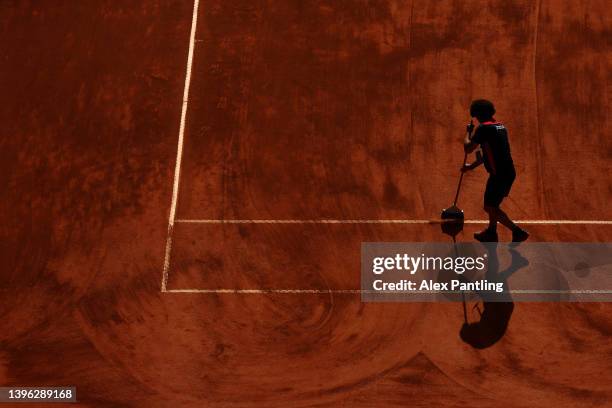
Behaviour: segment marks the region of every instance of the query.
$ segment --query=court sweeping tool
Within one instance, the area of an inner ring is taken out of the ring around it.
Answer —
[[[464,220],[464,212],[457,206],[457,202],[464,173],[462,170],[459,180],[454,201],[452,206],[445,209],[441,212],[441,217],[444,221],[446,219],[457,220]],[[467,159],[467,152],[464,156],[463,165],[465,166]]]
[[[441,216],[443,220],[447,219],[454,220],[464,220],[464,212],[457,206],[457,202],[464,173],[465,172],[461,171],[456,193],[453,204],[452,206],[447,208],[442,211]],[[471,139],[471,134],[473,127],[473,123],[471,120],[468,127],[468,131]],[[464,154],[463,167],[466,164],[468,155],[466,151],[465,156]]]

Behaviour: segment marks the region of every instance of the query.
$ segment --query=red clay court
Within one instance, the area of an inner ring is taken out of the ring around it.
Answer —
[[[517,303],[505,337],[492,347],[477,351],[461,341],[462,307],[456,303],[361,303],[359,250],[362,242],[449,241],[434,221],[453,198],[463,154],[461,145],[471,100],[482,97],[493,100],[509,132],[518,178],[503,208],[529,230],[533,242],[612,242],[612,140],[609,129],[611,4],[603,0],[421,1],[259,1],[215,0],[90,2],[8,0],[0,3],[1,226],[0,386],[76,386],[79,406],[138,407],[364,407],[407,406],[490,407],[607,406],[612,398],[612,306],[608,303]],[[481,200],[486,173],[480,169],[465,176],[459,203],[466,213],[466,227],[456,239],[467,242],[486,222]]]

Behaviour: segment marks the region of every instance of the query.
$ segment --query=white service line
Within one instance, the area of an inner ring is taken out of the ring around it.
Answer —
[[[196,293],[211,294],[215,293],[220,294],[327,294],[331,293],[344,294],[358,294],[368,292],[360,289],[337,289],[333,290],[311,289],[167,289],[166,293]]]
[[[180,176],[184,139],[187,112],[193,60],[199,3],[199,0],[194,0],[189,46],[183,97],[178,139],[177,153],[174,176],[172,199],[170,210],[163,272],[161,286],[161,291],[165,292],[167,288],[168,274],[172,244],[173,231],[175,220],[178,195],[180,180]]]
[[[194,224],[438,224],[444,222],[440,220],[410,219],[176,219],[175,223]],[[519,224],[567,225],[612,225],[612,220],[516,220],[515,222]],[[489,220],[465,220],[463,224],[487,224]]]
[[[371,220],[362,219],[352,220],[348,219],[344,220],[338,219],[281,219],[277,220],[271,219],[258,219],[254,220],[242,219],[182,219],[180,220],[176,220],[177,223],[212,224],[426,224],[431,222],[428,220]]]
[[[383,295],[380,291],[355,289],[330,289],[326,290],[320,289],[167,289],[165,293],[189,293],[212,294],[331,294],[366,294],[364,293]],[[524,290],[518,289],[516,290],[510,290],[509,293],[514,294],[612,294],[612,290]],[[436,291],[421,291],[416,294],[436,294],[442,292]],[[463,292],[459,291],[446,291],[443,293],[450,293],[459,294]],[[414,294],[411,292],[394,292],[389,294],[405,294],[409,293]]]

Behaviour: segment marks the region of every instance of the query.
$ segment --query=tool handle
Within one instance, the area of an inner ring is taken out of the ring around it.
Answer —
[[[453,205],[456,205],[457,203],[458,198],[462,181],[464,174],[464,173],[462,170],[457,188],[456,194],[454,200]],[[463,167],[466,164],[468,155],[469,154],[465,153],[463,163]]]

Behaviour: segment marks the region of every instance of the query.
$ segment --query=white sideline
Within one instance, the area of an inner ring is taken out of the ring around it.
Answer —
[[[175,220],[180,178],[181,167],[184,139],[184,135],[187,112],[193,60],[199,3],[199,0],[194,0],[189,46],[183,97],[178,139],[177,154],[174,176],[172,199],[170,210],[164,263],[161,286],[161,291],[165,292],[167,287],[168,275],[172,245],[173,231]]]
[[[438,224],[443,221],[437,220],[413,219],[176,219],[175,223],[194,224]],[[612,225],[612,220],[530,220],[516,220],[515,222],[519,224],[569,225]],[[464,224],[486,224],[489,220],[465,220]]]

